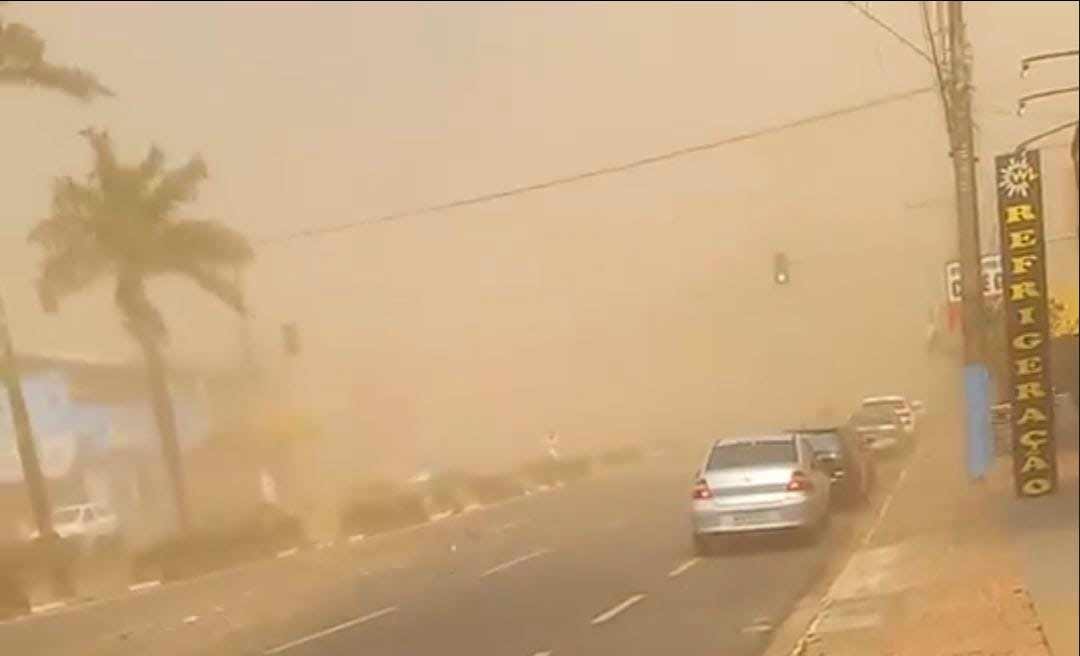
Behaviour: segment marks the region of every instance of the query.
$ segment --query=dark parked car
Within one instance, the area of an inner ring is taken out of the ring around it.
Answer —
[[[814,428],[795,431],[805,437],[812,447],[818,460],[830,476],[835,501],[849,507],[868,502],[876,481],[875,461],[864,439],[848,426]]]
[[[858,408],[848,421],[846,427],[862,440],[870,450],[875,452],[908,451],[914,446],[913,435],[905,430],[903,422],[898,414],[889,407],[881,406],[872,406]]]

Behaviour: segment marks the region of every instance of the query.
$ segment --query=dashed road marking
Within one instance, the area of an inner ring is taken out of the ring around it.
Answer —
[[[362,541],[366,538],[366,534],[355,534],[348,537],[347,540],[349,544],[354,544]]]
[[[505,570],[517,565],[547,554],[551,551],[547,549],[540,549],[493,567],[481,574],[481,578],[489,576]]]
[[[35,614],[42,613],[46,613],[55,610],[61,609],[67,607],[67,602],[63,601],[56,601],[54,602],[46,603],[44,604],[31,606],[31,612]]]
[[[759,617],[750,624],[741,629],[741,633],[746,634],[756,634],[767,633],[773,630],[773,623],[766,617]]]
[[[399,609],[395,606],[390,606],[328,628],[323,630],[267,650],[263,652],[266,656],[280,653],[301,645],[327,636],[338,632],[376,619],[395,612]]]
[[[539,651],[541,652],[537,652],[532,656],[551,656],[553,652],[551,651]]]
[[[610,621],[623,612],[646,598],[646,595],[640,593],[632,596],[610,609],[601,613],[593,618],[590,623],[594,626],[600,625]]]
[[[154,588],[161,586],[161,580],[149,580],[129,585],[127,589],[131,592],[138,592]]]
[[[668,573],[668,578],[674,578],[679,576],[697,564],[701,560],[695,557],[679,565]]]
[[[298,546],[293,548],[284,550],[277,552],[276,557],[279,558],[283,558],[290,557],[296,555],[299,551]]]

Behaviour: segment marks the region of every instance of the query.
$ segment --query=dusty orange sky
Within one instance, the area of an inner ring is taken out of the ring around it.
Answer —
[[[403,432],[422,450],[452,440],[464,460],[557,430],[582,442],[790,420],[824,404],[840,407],[869,386],[923,394],[933,374],[923,344],[929,310],[942,301],[941,264],[953,250],[952,182],[938,100],[930,95],[639,171],[485,205],[261,249],[247,280],[255,312],[250,331],[266,361],[280,365],[279,324],[294,319],[301,327],[306,353],[294,372],[314,405],[343,433],[370,421],[372,434]],[[0,283],[21,348],[123,357],[131,351],[106,290],[66,302],[59,316],[42,315],[30,286],[37,256],[24,241],[27,229],[48,207],[50,179],[86,171],[88,150],[75,133],[89,124],[110,129],[123,154],[139,157],[153,140],[178,160],[200,151],[212,172],[191,215],[223,218],[256,239],[519,185],[755,129],[931,84],[928,64],[844,3],[346,5],[342,4],[16,3],[3,9],[6,19],[26,21],[47,38],[50,57],[91,68],[119,95],[87,106],[44,92],[1,87]],[[1029,134],[1076,117],[1076,97],[1033,107],[1022,120],[1011,113],[1020,92],[1076,83],[1076,62],[1044,66],[1023,82],[1016,74],[1020,56],[1077,45],[1077,3],[971,3],[968,12],[976,59],[978,140],[984,162]],[[240,324],[223,309],[182,284],[164,280],[154,289],[172,325],[172,356],[182,361],[227,362],[237,354]],[[924,44],[916,4],[871,3],[871,9],[919,45]],[[771,256],[779,249],[793,259],[793,285],[780,290],[771,283]],[[992,246],[993,201],[984,165],[984,233]],[[1060,260],[1076,262],[1075,240],[1062,243]],[[775,399],[800,399],[777,418]]]

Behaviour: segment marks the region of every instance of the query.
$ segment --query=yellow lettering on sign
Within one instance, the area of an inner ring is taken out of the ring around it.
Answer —
[[[1016,385],[1016,399],[1021,401],[1036,398],[1045,398],[1046,394],[1041,381],[1033,381]]]
[[[1031,247],[1037,245],[1036,233],[1036,229],[1023,229],[1025,230],[1012,231],[1008,233],[1009,237],[1009,250],[1017,250]]]
[[[1012,341],[1013,347],[1019,350],[1029,350],[1039,347],[1043,342],[1043,337],[1040,333],[1034,332],[1027,332],[1016,336]]]
[[[1018,441],[1023,446],[1029,449],[1038,450],[1049,441],[1049,434],[1047,430],[1039,429],[1028,431],[1022,434]]]
[[[1023,308],[1018,308],[1019,322],[1022,325],[1029,325],[1037,323],[1034,317],[1034,313],[1037,308],[1034,304]]]
[[[1050,465],[1041,455],[1031,454],[1026,457],[1023,467],[1021,469],[1021,474],[1026,474],[1033,471],[1041,471],[1050,469]]]
[[[1017,205],[1006,208],[1006,224],[1011,224],[1026,221],[1035,221],[1037,218],[1033,210],[1032,205],[1028,204]]]
[[[1025,281],[1017,283],[1010,284],[1011,295],[1010,300],[1015,301],[1020,301],[1029,298],[1037,298],[1041,296],[1037,284],[1033,281]]]
[[[1053,486],[1050,479],[1040,477],[1024,482],[1020,489],[1025,496],[1039,496],[1047,493],[1051,491]]]
[[[1049,421],[1048,416],[1035,407],[1027,407],[1024,411],[1021,417],[1016,423],[1021,426],[1031,422],[1045,422]]]
[[[1033,254],[1024,254],[1026,255],[1014,256],[1011,257],[1012,269],[1011,273],[1014,275],[1022,275],[1028,273],[1031,266],[1037,262],[1039,258]]]
[[[1041,357],[1036,355],[1020,359],[1014,362],[1016,369],[1016,376],[1022,376],[1041,373],[1043,369]]]

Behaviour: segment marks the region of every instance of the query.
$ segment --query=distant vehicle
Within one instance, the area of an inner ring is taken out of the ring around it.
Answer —
[[[912,405],[903,396],[878,396],[864,398],[861,403],[862,408],[886,407],[892,409],[900,419],[903,430],[910,435],[916,433],[916,413]]]
[[[815,452],[818,461],[822,463],[831,480],[832,486],[831,494],[833,499],[841,502],[850,507],[868,502],[876,481],[876,464],[869,451],[867,443],[847,427],[839,426],[813,429],[800,429],[797,433],[808,441]]]
[[[61,538],[82,540],[89,546],[97,545],[117,538],[119,534],[119,522],[116,514],[100,503],[87,503],[58,507],[53,511],[53,528]],[[40,534],[36,530],[31,533],[31,539],[36,539]]]
[[[722,439],[713,444],[693,486],[691,510],[694,546],[699,553],[708,553],[710,538],[727,534],[786,529],[797,529],[816,535],[827,520],[830,482],[822,464],[816,460],[811,444],[804,438],[789,433],[779,435]]]
[[[863,406],[856,410],[848,421],[848,427],[860,438],[864,441],[869,449],[873,451],[886,451],[909,448],[913,445],[912,434],[905,430],[902,419],[890,406],[882,404]]]

